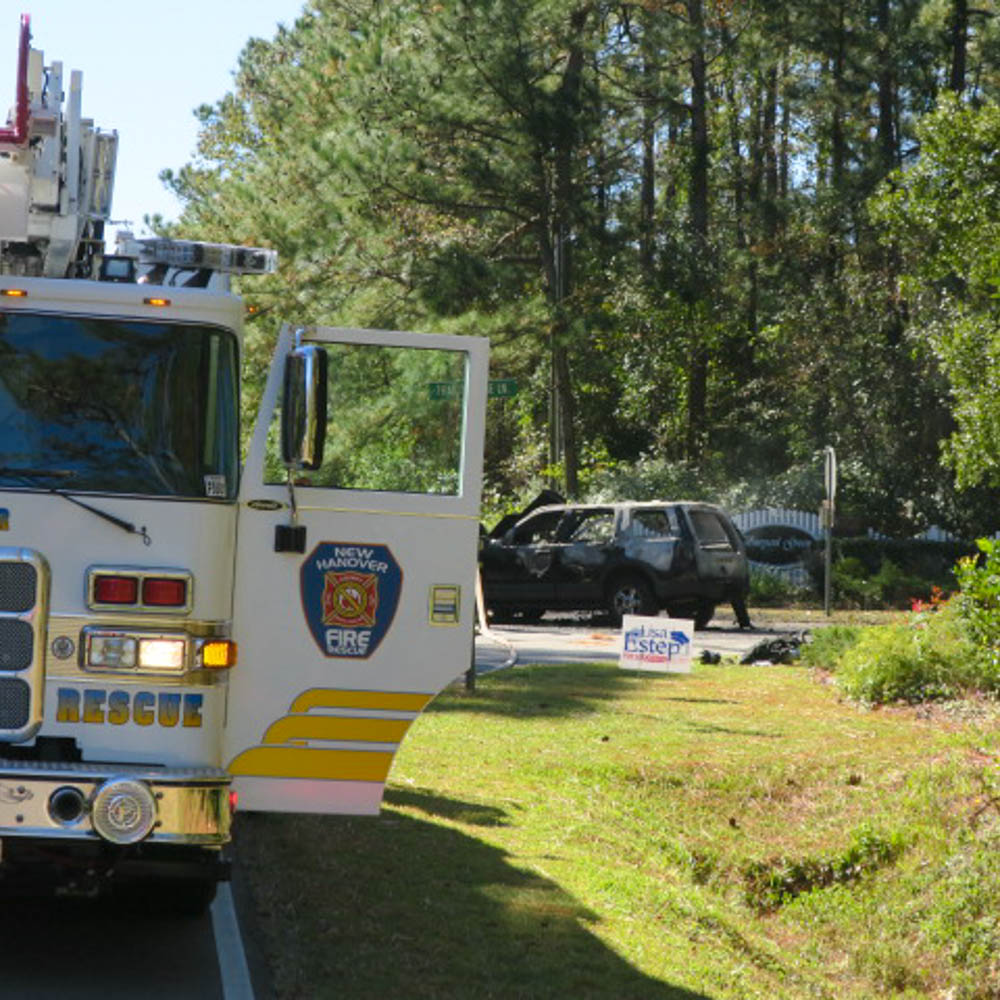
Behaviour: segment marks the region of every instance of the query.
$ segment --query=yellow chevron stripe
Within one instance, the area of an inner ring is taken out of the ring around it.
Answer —
[[[263,744],[283,744],[295,741],[318,740],[344,740],[398,743],[403,739],[410,725],[410,720],[305,714],[301,715],[289,715],[279,719],[270,726],[263,738]]]
[[[393,754],[389,752],[334,750],[279,746],[252,747],[237,756],[229,765],[228,770],[234,776],[243,775],[282,778],[301,778],[329,780],[385,781],[392,763]]]
[[[315,708],[361,708],[419,712],[430,702],[432,695],[414,693],[324,689],[318,688],[305,691],[296,697],[290,708],[290,714],[305,713]]]

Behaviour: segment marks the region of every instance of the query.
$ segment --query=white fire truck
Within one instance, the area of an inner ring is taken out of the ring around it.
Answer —
[[[114,255],[104,253],[104,226],[109,221],[118,138],[81,115],[81,79],[31,48],[28,17],[21,24],[15,105],[0,136],[0,894],[42,882],[58,891],[87,893],[139,885],[193,908],[205,906],[225,872],[233,809],[376,814],[393,756],[410,725],[435,694],[467,668],[471,648],[487,361],[486,340],[438,335],[284,326],[251,438],[241,462],[240,391],[243,304],[228,291],[228,275],[271,272],[276,260],[268,250],[160,239],[124,240]]]

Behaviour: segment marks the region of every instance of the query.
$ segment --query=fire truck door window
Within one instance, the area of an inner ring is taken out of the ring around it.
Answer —
[[[321,469],[295,472],[296,486],[449,495],[460,493],[466,355],[461,351],[347,343],[326,344],[328,355],[328,396],[326,441]],[[276,412],[271,425],[265,474],[267,483],[285,483],[287,474],[280,460],[280,415]]]

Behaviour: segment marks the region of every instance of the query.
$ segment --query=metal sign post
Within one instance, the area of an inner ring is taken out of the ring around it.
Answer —
[[[837,483],[837,464],[835,451],[832,446],[826,446],[825,451],[825,472],[824,476],[826,496],[821,509],[821,518],[825,533],[824,611],[828,618],[831,614],[832,564],[832,533],[835,515],[835,502]]]

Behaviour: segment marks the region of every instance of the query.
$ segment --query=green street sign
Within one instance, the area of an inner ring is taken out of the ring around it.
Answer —
[[[508,378],[506,379],[491,379],[488,383],[488,390],[487,394],[488,398],[507,398],[515,396],[518,390],[517,380]]]
[[[429,396],[430,400],[445,400],[461,398],[464,384],[460,379],[428,383]],[[506,378],[508,379],[492,379],[488,381],[487,394],[488,398],[509,398],[515,396],[519,390],[516,379]]]
[[[446,400],[450,399],[461,398],[463,391],[464,383],[460,380],[434,382],[428,383],[429,393],[430,400]]]

